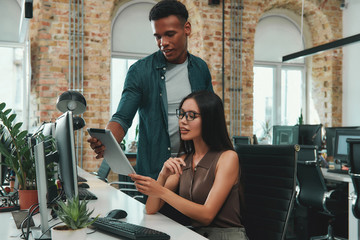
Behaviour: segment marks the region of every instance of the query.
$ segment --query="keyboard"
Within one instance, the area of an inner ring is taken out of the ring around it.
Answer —
[[[348,170],[342,169],[328,169],[327,172],[331,173],[344,174],[348,174]]]
[[[85,188],[78,188],[79,199],[82,200],[95,200],[97,199],[96,195],[95,195],[89,191]]]
[[[136,239],[157,240],[167,240],[171,238],[168,234],[152,229],[137,225],[121,221],[116,219],[110,218],[97,218],[97,220],[91,225],[102,231],[111,233],[120,237],[125,237],[131,239]]]

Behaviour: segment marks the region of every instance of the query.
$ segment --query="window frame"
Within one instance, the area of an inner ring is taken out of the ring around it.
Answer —
[[[23,52],[22,65],[22,84],[21,93],[23,97],[21,107],[22,105],[22,118],[20,119],[17,118],[17,121],[22,122],[23,122],[22,129],[30,130],[30,100],[31,78],[31,71],[30,46],[30,42],[27,38],[23,43],[17,42],[10,42],[0,41],[0,47],[9,48],[21,48]]]
[[[307,85],[308,85],[306,71],[306,63],[283,63],[279,62],[261,61],[254,61],[253,68],[258,67],[270,67],[274,69],[273,84],[273,104],[272,125],[277,125],[281,124],[281,118],[282,112],[281,105],[282,107],[281,96],[281,74],[283,69],[298,69],[302,71],[302,113],[305,120],[308,106],[308,102]]]

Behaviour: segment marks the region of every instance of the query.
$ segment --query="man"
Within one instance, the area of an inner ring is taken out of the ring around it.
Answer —
[[[188,12],[183,4],[177,1],[165,0],[156,4],[149,13],[149,18],[159,50],[146,58],[141,59],[131,66],[127,74],[121,99],[116,112],[107,125],[119,143],[121,142],[132,122],[134,116],[139,110],[139,135],[136,170],[140,174],[156,178],[164,163],[169,157],[178,155],[180,139],[178,129],[178,120],[175,115],[176,110],[182,98],[194,91],[205,90],[213,91],[209,69],[203,60],[188,53],[187,49],[188,37],[191,32],[191,25],[188,21]],[[97,154],[97,158],[102,158],[105,147],[96,138],[89,138],[90,145]]]

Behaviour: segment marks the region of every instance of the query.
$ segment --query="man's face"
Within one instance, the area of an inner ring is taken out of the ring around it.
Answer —
[[[156,20],[152,20],[151,24],[156,41],[159,48],[163,53],[168,62],[176,64],[182,63],[186,60],[187,56],[187,38],[191,32],[191,26],[189,22],[186,22],[184,25],[175,15],[170,15],[170,16]]]

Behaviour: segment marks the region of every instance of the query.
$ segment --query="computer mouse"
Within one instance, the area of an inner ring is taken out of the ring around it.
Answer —
[[[107,218],[111,218],[118,219],[125,218],[127,216],[127,212],[123,210],[119,209],[113,209],[115,210],[111,210],[106,216]]]
[[[89,185],[86,183],[79,183],[78,186],[80,188],[89,188]]]

